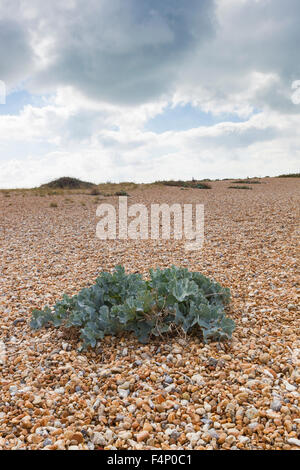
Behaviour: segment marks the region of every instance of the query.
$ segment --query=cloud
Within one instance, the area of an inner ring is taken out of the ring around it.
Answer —
[[[44,2],[37,0],[0,0],[0,77],[9,87],[23,88],[46,101],[42,106],[28,104],[15,114],[0,114],[0,187],[36,185],[63,174],[68,174],[97,182],[105,180],[125,180],[148,181],[165,178],[224,177],[282,173],[297,170],[300,144],[299,129],[299,91],[300,71],[299,54],[300,32],[298,23],[300,4],[298,0],[194,0],[187,2],[180,0],[88,0],[72,0]],[[217,118],[209,124],[183,130],[179,125],[159,134],[147,130],[147,121],[180,105],[183,111],[197,107],[202,112]],[[226,116],[230,115],[243,122],[226,122]]]
[[[1,80],[27,80],[26,85],[34,93],[56,92],[57,88],[69,86],[93,100],[121,105],[136,105],[164,98],[191,101],[198,104],[202,109],[217,112],[251,113],[252,108],[270,107],[293,113],[297,112],[290,98],[290,84],[300,77],[299,49],[300,35],[298,20],[300,13],[300,4],[298,0],[209,0],[189,0],[188,6],[180,0],[120,0],[90,0],[87,8],[84,0],[74,0],[43,2],[32,0],[28,6],[27,2],[16,0],[0,0],[2,7],[0,21],[0,57],[3,70]]]
[[[115,0],[89,1],[89,9],[82,0],[76,0],[67,12],[62,12],[63,19],[57,19],[62,7],[55,1],[50,14],[41,12],[43,27],[35,37],[38,42],[39,35],[50,38],[43,49],[43,56],[47,55],[50,59],[37,70],[31,84],[34,89],[45,90],[59,86],[71,85],[90,98],[113,103],[134,105],[155,99],[170,91],[175,84],[179,65],[183,67],[185,61],[199,44],[207,39],[213,32],[213,2],[209,0],[190,0],[187,9],[180,0],[166,0],[162,2],[155,0]]]
[[[154,105],[143,105],[136,107],[129,126],[128,119],[129,109],[108,106],[104,104],[91,111],[87,102],[81,100],[76,107],[74,100],[70,100],[69,106],[63,105],[62,90],[59,99],[42,108],[27,107],[17,116],[0,116],[0,153],[10,155],[9,161],[0,161],[0,187],[32,187],[63,175],[70,175],[98,183],[109,180],[116,181],[133,180],[137,182],[144,182],[162,179],[202,178],[211,177],[220,178],[236,176],[240,177],[283,173],[289,164],[289,171],[296,171],[300,156],[298,131],[300,124],[300,116],[292,114],[280,114],[276,111],[264,112],[254,115],[244,122],[224,122],[209,126],[203,126],[183,131],[169,131],[158,134],[145,130],[143,125],[148,116],[155,112]],[[78,121],[81,134],[75,137],[77,127],[73,124]],[[27,149],[22,157],[16,149]],[[66,90],[66,102],[70,97],[70,91]],[[161,104],[156,106],[156,111],[161,108]],[[85,123],[82,130],[80,122]]]
[[[215,112],[236,112],[242,115],[256,108],[261,109],[270,108],[292,113],[298,112],[290,98],[291,94],[290,89],[292,81],[300,77],[299,47],[300,35],[298,20],[300,13],[300,3],[296,0],[288,0],[284,2],[280,0],[217,0],[216,5],[216,24],[215,33],[210,40],[201,44],[189,66],[181,71],[177,89],[177,100],[192,100],[204,109]]]
[[[0,78],[6,85],[6,87],[16,85],[21,80],[25,79],[27,75],[31,72],[33,64],[33,58],[34,54],[30,44],[29,33],[19,22],[9,19],[1,18],[0,14]]]
[[[292,102],[297,105],[298,104],[300,104],[300,80],[297,80],[292,83],[292,90],[294,90],[291,97]]]

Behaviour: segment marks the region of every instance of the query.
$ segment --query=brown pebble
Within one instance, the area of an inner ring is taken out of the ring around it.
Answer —
[[[77,442],[78,444],[83,442],[84,440],[82,433],[78,432],[72,435],[71,440],[73,440]]]
[[[148,439],[150,436],[148,431],[142,431],[136,435],[136,438],[137,442],[142,442]]]

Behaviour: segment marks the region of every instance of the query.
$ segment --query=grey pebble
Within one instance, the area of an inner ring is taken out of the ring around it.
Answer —
[[[18,391],[18,387],[14,385],[12,386],[10,386],[9,389],[10,394],[14,394]]]
[[[168,375],[166,375],[164,379],[164,382],[168,384],[172,384],[173,383],[173,379]]]
[[[52,445],[53,443],[51,439],[50,438],[46,438],[43,443],[42,446],[45,447],[49,445]]]
[[[273,411],[277,412],[281,410],[282,404],[280,400],[276,399],[274,399],[271,404],[270,406]]]
[[[26,322],[26,319],[24,318],[18,318],[20,319],[16,319],[13,323],[14,326],[16,326],[20,323],[22,323]]]

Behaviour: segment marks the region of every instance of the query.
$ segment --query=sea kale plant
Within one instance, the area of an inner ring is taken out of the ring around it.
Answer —
[[[140,342],[146,343],[154,336],[161,336],[165,333],[171,333],[181,328],[185,334],[193,332],[200,334],[204,341],[222,341],[230,338],[235,327],[234,321],[226,316],[224,308],[230,301],[230,292],[228,288],[224,288],[218,283],[197,272],[190,272],[185,268],[172,267],[165,269],[150,270],[149,280],[144,280],[140,274],[126,274],[123,266],[117,266],[113,273],[102,272],[91,287],[82,289],[78,294],[71,297],[66,295],[51,308],[47,306],[42,310],[34,310],[32,314],[31,327],[37,329],[47,325],[51,325],[68,328],[75,327],[79,329],[84,348],[93,347],[106,335],[114,335],[125,331],[134,333]]]

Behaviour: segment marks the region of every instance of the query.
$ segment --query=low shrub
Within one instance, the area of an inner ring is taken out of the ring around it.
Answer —
[[[79,330],[83,348],[95,347],[97,342],[109,334],[114,335],[124,331],[133,332],[141,343],[147,343],[151,337],[173,332],[181,328],[184,333],[199,332],[204,341],[222,341],[230,338],[235,327],[234,321],[226,316],[224,308],[230,301],[230,292],[228,288],[224,288],[218,283],[197,272],[190,272],[185,268],[172,267],[165,269],[150,270],[150,280],[144,280],[140,274],[126,274],[123,266],[117,266],[113,273],[102,272],[91,287],[82,289],[78,294],[72,297],[64,295],[61,301],[57,302],[52,309],[47,306],[42,310],[34,310],[32,314],[31,327],[37,329],[50,324],[59,327],[71,328],[75,327]]]
[[[82,181],[76,178],[70,177],[62,177],[45,184],[41,185],[40,188],[64,189],[84,189],[93,187],[95,184],[88,182]]]
[[[58,207],[57,203],[53,202],[51,202],[49,207],[53,208],[57,208]]]

